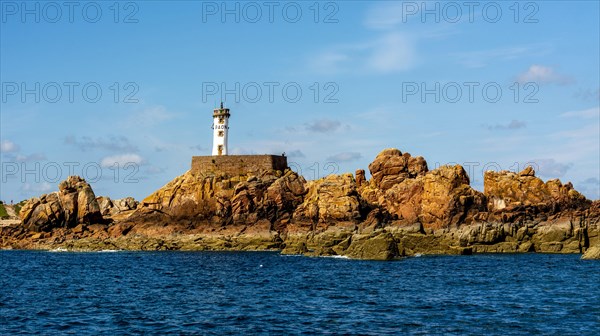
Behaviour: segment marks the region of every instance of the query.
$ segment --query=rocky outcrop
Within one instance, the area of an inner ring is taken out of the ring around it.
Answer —
[[[100,211],[103,216],[107,216],[116,215],[127,211],[136,210],[139,204],[133,197],[127,197],[122,199],[112,200],[109,197],[101,196],[96,198],[99,205]]]
[[[358,169],[355,173],[356,179],[355,178],[356,186],[357,188],[361,188],[362,186],[366,184],[365,172],[366,171],[362,169]]]
[[[389,260],[393,259],[399,255],[397,243],[389,232],[381,231],[382,232],[377,232],[367,235],[353,235],[351,239],[351,243],[345,251],[343,255],[355,259],[380,260]]]
[[[24,227],[35,232],[48,231],[60,227],[73,227],[79,224],[99,222],[103,220],[98,203],[91,187],[85,180],[77,176],[70,176],[59,184],[59,191],[28,200],[21,209],[19,215]]]
[[[373,208],[380,207],[394,219],[402,219],[408,222],[415,222],[420,214],[421,204],[421,198],[423,191],[423,183],[422,178],[428,171],[427,164],[422,157],[413,158],[410,154],[402,152],[396,149],[386,149],[378,154],[374,161],[369,166],[369,168],[372,178],[369,182],[361,181],[359,188],[360,197]],[[364,171],[361,174],[357,173],[357,180],[364,180]]]
[[[136,250],[280,250],[286,254],[301,254],[309,256],[343,256],[360,259],[386,260],[419,254],[521,253],[529,252],[593,254],[600,241],[600,201],[591,202],[574,190],[570,183],[564,184],[557,180],[541,181],[530,167],[519,173],[486,172],[484,193],[471,189],[468,174],[460,165],[445,166],[429,171],[425,160],[394,149],[385,149],[369,166],[371,177],[368,181],[364,170],[357,170],[355,174],[332,175],[309,182],[291,170],[245,170],[242,164],[234,173],[193,169],[176,178],[137,204],[134,199],[111,200],[108,196],[95,198],[89,184],[77,177],[72,177],[58,186],[60,191],[29,200],[20,212],[24,224],[0,227],[0,248],[63,248],[74,250],[119,249]]]
[[[582,256],[582,259],[587,260],[600,260],[600,245],[596,245],[589,248],[588,248]]]
[[[112,200],[108,197],[102,196],[100,196],[96,198],[97,203],[98,203],[101,214],[104,216],[110,215],[110,214],[114,207]]]
[[[443,166],[432,171],[428,171],[426,160],[421,157],[414,158],[407,153],[402,154],[399,150],[388,149],[381,152],[369,167],[373,177],[369,184],[359,189],[361,195],[370,205],[382,207],[395,219],[408,223],[421,222],[426,229],[438,229],[472,222],[476,214],[486,210],[485,195],[471,188],[469,179],[465,171],[460,165],[452,166]]]
[[[171,221],[185,220],[190,221],[196,225],[204,223],[223,225],[239,223],[250,225],[262,219],[266,219],[276,226],[289,221],[296,207],[302,202],[305,191],[304,185],[306,180],[289,169],[284,172],[276,170],[262,172],[259,176],[253,175],[240,175],[234,176],[222,175],[202,175],[190,171],[172,181],[142,201],[132,220],[143,221],[149,213],[161,214]]]
[[[401,182],[408,178],[414,178],[418,176],[423,176],[428,170],[426,161],[421,157],[413,157],[408,153],[403,153],[397,149],[386,149],[378,154],[374,161],[369,165],[369,169],[372,176],[371,186],[384,191]]]
[[[473,222],[475,214],[486,210],[485,201],[485,196],[481,193],[471,188],[469,178],[465,170],[459,165],[453,166],[443,166],[428,173],[423,177],[423,193],[421,199],[421,213],[419,217],[425,228],[434,229],[446,228],[452,226],[456,227],[460,224]]]
[[[33,198],[27,201],[20,211],[20,218],[25,228],[35,232],[47,231],[59,227],[66,226],[65,215],[59,199],[58,193],[50,193],[52,194],[43,195],[38,198]]]
[[[345,221],[348,222],[358,221],[361,219],[359,195],[356,189],[356,184],[352,174],[345,174],[343,175],[330,175],[319,180],[311,181],[306,184],[307,194],[305,195],[303,203],[298,206],[294,213],[294,220],[301,221],[312,223],[332,223]]]
[[[562,184],[559,179],[550,180],[545,183],[536,176],[532,167],[528,167],[519,173],[504,171],[497,172],[487,171],[484,176],[484,193],[488,200],[488,207],[490,214],[490,219],[506,222],[511,222],[535,218],[539,216],[545,217],[560,212],[568,212],[574,210],[581,210],[590,206],[591,202],[573,188],[572,183]]]

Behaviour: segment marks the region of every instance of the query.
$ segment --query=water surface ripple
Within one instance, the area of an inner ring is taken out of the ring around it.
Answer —
[[[393,262],[360,261],[331,258],[282,257],[278,253],[188,252],[55,253],[32,251],[1,251],[0,256],[0,335],[43,334],[270,334],[307,333],[330,334],[505,335],[541,334],[564,335],[600,335],[600,261],[579,261],[579,255],[546,255],[542,254],[447,256],[411,258]]]

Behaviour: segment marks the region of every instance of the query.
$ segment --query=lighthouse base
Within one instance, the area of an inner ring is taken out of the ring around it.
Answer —
[[[242,175],[258,175],[261,171],[278,170],[283,171],[288,168],[286,156],[270,155],[229,155],[225,156],[196,156],[192,157],[191,172],[207,175],[212,174],[224,173],[231,176]]]

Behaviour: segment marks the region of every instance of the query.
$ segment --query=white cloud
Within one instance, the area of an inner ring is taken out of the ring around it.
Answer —
[[[44,182],[36,184],[24,183],[21,187],[21,191],[24,193],[46,193],[52,190],[52,185],[47,182]]]
[[[595,177],[591,177],[586,179],[585,180],[575,184],[575,189],[587,196],[589,199],[596,200],[600,199],[600,179]]]
[[[320,120],[315,120],[309,123],[306,123],[305,126],[308,131],[322,133],[331,132],[336,130],[341,126],[341,122],[337,120],[325,119],[318,119]]]
[[[21,162],[33,162],[46,161],[47,159],[45,155],[40,153],[33,153],[35,154],[27,155],[17,155],[15,158],[16,161]]]
[[[583,181],[582,182],[582,183],[596,185],[600,185],[600,180],[598,178],[592,177],[587,179]]]
[[[357,113],[355,116],[358,118],[370,120],[382,120],[382,119],[387,121],[393,115],[395,111],[399,110],[400,108],[385,106],[377,106],[370,109],[364,112]]]
[[[484,126],[489,130],[514,130],[524,128],[526,127],[526,123],[522,121],[516,120],[512,120],[510,123],[506,124],[485,125]]]
[[[540,84],[549,84],[551,83],[563,85],[569,84],[573,82],[573,79],[567,76],[563,75],[557,73],[553,68],[540,65],[531,65],[528,70],[522,73],[517,76],[517,80],[519,83],[534,82]]]
[[[164,106],[159,105],[147,108],[134,114],[132,118],[129,120],[131,124],[138,126],[153,126],[174,118],[176,115],[168,111]]]
[[[304,158],[305,156],[305,154],[300,150],[292,150],[288,155],[288,157],[293,158]]]
[[[326,74],[341,73],[392,73],[410,70],[416,65],[417,55],[414,39],[407,34],[396,32],[389,32],[366,42],[359,42],[351,44],[337,45],[323,51],[310,59],[309,64],[313,71]]]
[[[559,162],[553,159],[537,159],[529,162],[527,164],[532,166],[535,170],[537,175],[549,178],[556,178],[563,177],[567,172],[573,165],[572,163],[567,163],[567,164]]]
[[[488,64],[500,61],[512,61],[524,57],[528,57],[542,55],[548,53],[551,48],[544,44],[535,44],[537,45],[517,46],[475,51],[463,52],[454,54],[455,57],[458,58],[458,62],[469,68],[479,68],[487,66]]]
[[[368,10],[364,24],[367,27],[373,29],[387,29],[392,28],[408,19],[408,12],[403,16],[405,8],[403,1],[394,1],[392,2],[379,2]]]
[[[383,73],[409,70],[415,64],[416,54],[412,41],[405,35],[397,33],[391,33],[380,38],[373,47],[373,50],[368,60],[368,68]]]
[[[124,167],[125,165],[130,164],[141,165],[144,161],[141,156],[137,154],[129,153],[130,154],[115,155],[106,157],[101,160],[101,166],[104,168],[114,167],[116,164],[120,167]]]
[[[345,66],[344,63],[351,59],[350,57],[342,51],[329,50],[322,53],[316,56],[312,61],[312,67],[319,72],[324,73],[334,73],[341,72]]]
[[[585,101],[599,101],[600,99],[600,89],[592,89],[588,88],[584,89],[580,88],[573,96],[581,99]]]
[[[231,154],[234,155],[256,155],[258,154],[257,151],[253,150],[249,150],[245,148],[238,147],[234,147],[236,148],[231,149]]]
[[[595,107],[590,109],[575,111],[571,111],[564,113],[559,116],[563,117],[571,118],[592,119],[599,119],[600,117],[600,107]]]
[[[15,152],[19,150],[19,146],[14,143],[14,142],[8,140],[4,140],[0,142],[0,152],[4,153],[8,153]]]
[[[328,157],[327,160],[335,162],[349,162],[357,160],[362,158],[362,154],[357,152],[342,152],[344,153],[339,153],[335,155]]]
[[[597,122],[592,122],[584,126],[551,134],[549,141],[555,141],[555,146],[548,146],[548,141],[544,147],[549,157],[550,155],[558,160],[565,162],[579,162],[593,160],[599,160],[598,153],[600,153],[600,124]]]
[[[167,171],[167,169],[162,167],[153,166],[149,166],[145,171],[148,174],[161,174]]]
[[[67,136],[64,141],[65,144],[74,146],[82,151],[85,151],[97,149],[104,149],[104,150],[120,152],[127,151],[138,151],[138,148],[130,142],[128,138],[124,136],[113,136],[106,139],[102,138],[98,138],[94,139],[88,136],[84,136],[80,138],[73,136]]]

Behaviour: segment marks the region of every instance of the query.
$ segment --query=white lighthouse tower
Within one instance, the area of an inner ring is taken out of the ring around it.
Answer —
[[[221,102],[220,108],[215,109],[213,113],[213,143],[212,156],[218,156],[227,155],[228,131],[228,120],[230,116],[229,109],[223,107],[223,103]]]

